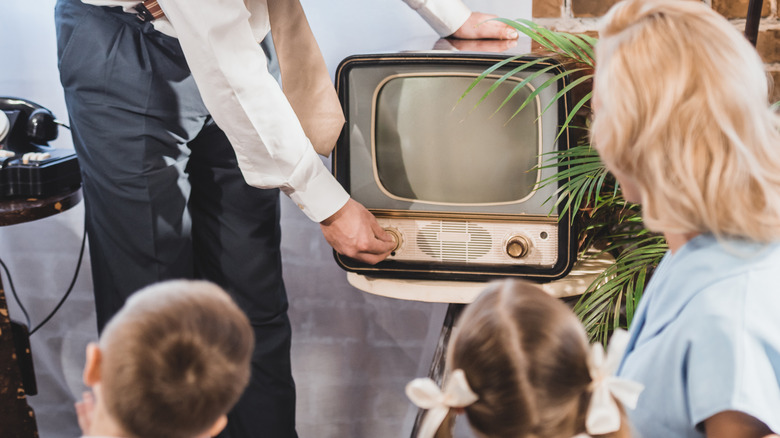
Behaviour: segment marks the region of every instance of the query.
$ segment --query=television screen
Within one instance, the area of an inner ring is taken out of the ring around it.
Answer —
[[[482,95],[495,81],[494,77],[483,80],[461,100],[463,94],[477,76],[419,74],[393,76],[379,86],[375,100],[375,172],[382,189],[391,197],[434,204],[498,204],[520,202],[530,196],[539,178],[538,164],[541,151],[538,101],[534,101],[513,117],[514,113],[534,89],[529,86],[522,87],[501,107],[502,101],[520,81],[512,80],[504,82],[483,102],[479,102]]]

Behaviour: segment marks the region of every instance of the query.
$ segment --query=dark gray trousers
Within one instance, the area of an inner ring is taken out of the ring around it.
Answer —
[[[118,9],[86,5],[77,0],[59,0],[55,9],[60,75],[68,108],[73,138],[82,172],[88,232],[99,330],[117,312],[131,293],[147,285],[166,279],[201,277],[225,287],[248,316],[254,328],[256,341],[250,386],[230,416],[225,437],[295,437],[295,391],[290,366],[290,328],[286,293],[282,282],[278,190],[262,190],[248,186],[241,175],[233,149],[204,106],[177,40],[155,31],[153,27]]]

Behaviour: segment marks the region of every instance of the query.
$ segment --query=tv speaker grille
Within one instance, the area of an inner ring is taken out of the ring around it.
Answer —
[[[417,246],[425,253],[435,259],[452,262],[463,262],[475,260],[486,255],[491,250],[492,240],[489,231],[473,223],[449,221],[441,221],[424,226],[417,235]]]

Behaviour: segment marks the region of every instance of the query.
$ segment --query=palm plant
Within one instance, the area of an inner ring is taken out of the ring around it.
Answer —
[[[668,248],[663,236],[649,232],[642,224],[640,206],[625,201],[618,183],[608,171],[591,145],[587,133],[587,116],[590,111],[591,87],[595,60],[594,49],[597,40],[587,35],[577,35],[549,30],[529,20],[497,19],[529,37],[546,52],[542,58],[521,65],[504,74],[486,91],[477,104],[481,103],[505,80],[536,64],[554,58],[564,67],[564,71],[555,75],[531,93],[514,113],[518,114],[543,89],[564,80],[565,85],[543,112],[566,93],[572,93],[576,102],[562,124],[559,136],[566,128],[582,130],[576,144],[567,150],[554,152],[545,157],[543,167],[552,167],[560,169],[555,175],[542,181],[540,185],[560,185],[550,212],[558,210],[562,218],[567,211],[572,210],[575,229],[579,230],[578,241],[578,254],[580,258],[601,256],[604,251],[609,253],[616,259],[586,290],[573,308],[582,321],[591,339],[605,342],[614,328],[628,327],[648,279]],[[548,71],[551,67],[535,71],[517,85],[501,105],[505,105],[515,93],[536,77]],[[492,66],[474,81],[464,97],[479,81],[520,56],[504,60]]]

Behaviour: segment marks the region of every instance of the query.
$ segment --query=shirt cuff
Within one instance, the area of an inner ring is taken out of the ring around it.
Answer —
[[[456,31],[464,24],[471,14],[471,10],[460,0],[429,0],[411,5],[418,13],[442,38],[451,35]]]
[[[295,171],[291,178],[291,185],[287,187],[282,187],[282,191],[312,220],[316,222],[321,222],[334,214],[346,204],[350,196],[330,172],[311,146],[310,146]]]

